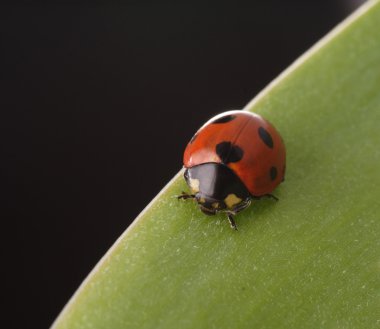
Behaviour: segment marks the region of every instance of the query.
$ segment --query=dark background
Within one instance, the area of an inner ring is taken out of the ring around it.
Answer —
[[[2,240],[3,310],[12,320],[5,328],[45,328],[49,326],[81,282],[100,258],[129,224],[180,168],[184,146],[198,127],[211,116],[224,110],[241,108],[293,61],[353,10],[362,1],[321,0],[317,1],[265,1],[204,3],[168,1],[162,3],[137,1],[121,5],[45,5],[41,4],[1,5],[0,12],[1,51],[0,56],[0,143],[1,149],[0,168]]]

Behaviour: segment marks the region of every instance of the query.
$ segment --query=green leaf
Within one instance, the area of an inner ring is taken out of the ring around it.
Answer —
[[[53,325],[53,329],[98,328],[111,329],[142,328],[380,328],[380,77],[380,2],[374,1],[365,5],[297,61],[245,108],[259,113],[273,123],[283,136],[287,149],[287,179],[274,193],[281,201],[266,200],[258,201],[235,218],[240,231],[232,231],[224,215],[209,217],[202,214],[193,202],[178,202],[175,197],[187,188],[181,174],[177,175],[151,203],[112,247],[84,282]]]

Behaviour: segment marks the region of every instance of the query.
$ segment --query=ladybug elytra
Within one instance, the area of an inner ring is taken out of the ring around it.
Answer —
[[[286,155],[283,141],[276,129],[259,115],[243,111],[229,111],[218,115],[207,122],[197,131],[188,144],[184,153],[183,162],[185,170],[184,177],[191,190],[191,195],[183,192],[178,199],[195,199],[202,212],[208,215],[214,215],[218,212],[226,212],[232,229],[237,229],[233,216],[249,206],[251,201],[265,197],[277,198],[270,193],[284,180]]]

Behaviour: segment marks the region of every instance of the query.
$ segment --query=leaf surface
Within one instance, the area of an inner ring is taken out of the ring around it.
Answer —
[[[265,200],[257,201],[235,218],[240,231],[231,230],[224,215],[209,217],[202,214],[193,202],[179,202],[175,196],[188,189],[180,173],[168,184],[119,239],[87,278],[53,325],[53,329],[100,328],[109,329],[144,328],[380,328],[380,77],[380,5],[377,0],[366,4],[307,52],[254,99],[245,109],[264,116],[280,131],[287,148],[287,179],[273,192],[281,201]]]

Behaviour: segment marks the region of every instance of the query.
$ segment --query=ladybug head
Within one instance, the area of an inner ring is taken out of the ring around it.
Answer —
[[[205,214],[210,216],[214,215],[219,211],[224,210],[226,207],[225,203],[222,201],[217,200],[206,196],[198,192],[197,194],[196,192],[195,198],[198,203],[200,210]]]
[[[250,195],[244,185],[231,169],[222,164],[216,163],[206,163],[189,168],[186,168],[184,175],[185,179],[191,190],[193,198],[196,200],[199,205],[200,210],[207,215],[215,215],[218,211],[228,210],[235,211],[240,208],[240,204],[246,204],[246,200],[250,199]]]

